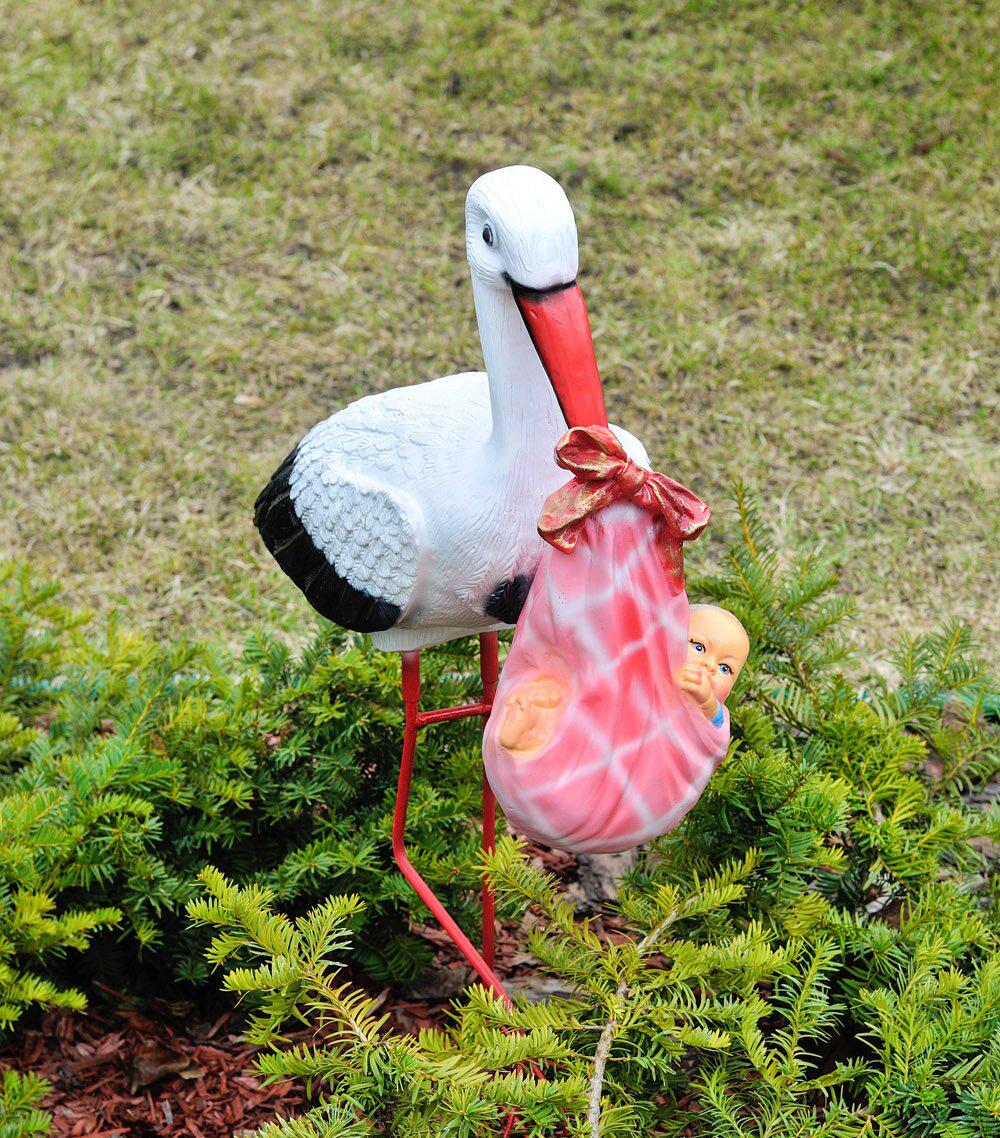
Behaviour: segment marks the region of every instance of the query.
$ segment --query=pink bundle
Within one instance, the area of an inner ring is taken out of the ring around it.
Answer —
[[[687,656],[689,606],[684,588],[681,542],[697,536],[708,522],[709,510],[693,493],[664,476],[642,470],[629,461],[609,429],[594,427],[570,429],[557,446],[557,460],[577,476],[547,500],[538,528],[550,545],[545,549],[505,663],[484,738],[484,760],[490,784],[514,829],[535,840],[572,852],[610,852],[628,849],[673,829],[695,803],[728,748],[729,714],[717,728],[674,681]]]

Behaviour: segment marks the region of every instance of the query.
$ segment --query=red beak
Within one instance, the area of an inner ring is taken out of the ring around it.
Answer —
[[[552,386],[568,427],[581,426],[607,426],[607,418],[586,307],[581,291],[575,283],[539,291],[511,282],[512,292],[533,343]]]

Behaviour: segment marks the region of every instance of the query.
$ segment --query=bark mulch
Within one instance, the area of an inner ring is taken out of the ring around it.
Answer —
[[[252,1071],[253,1050],[238,1031],[239,1013],[226,1010],[212,1025],[193,1024],[188,1028],[167,1011],[155,1018],[124,1005],[85,1013],[48,1013],[36,1028],[24,1031],[0,1051],[0,1065],[35,1073],[48,1079],[53,1089],[43,1106],[53,1114],[53,1135],[77,1138],[149,1138],[167,1135],[171,1138],[237,1138],[276,1116],[287,1117],[300,1111],[305,1100],[301,1089],[287,1082],[264,1087]]]
[[[0,1067],[32,1072],[47,1079],[53,1088],[42,1106],[53,1115],[53,1135],[62,1138],[182,1138],[243,1138],[268,1121],[295,1116],[309,1107],[302,1087],[288,1082],[264,1086],[253,1071],[254,1050],[241,1032],[242,1010],[221,1005],[209,1020],[198,1017],[192,1005],[159,999],[141,1001],[96,983],[89,991],[88,1012],[50,1012],[0,1047]],[[452,1000],[474,976],[442,929],[430,924],[417,930],[439,949],[427,974],[405,990],[386,988],[379,995],[395,1030],[409,1032],[444,1026]],[[535,961],[523,951],[524,936],[533,919],[529,912],[521,922],[505,922],[497,928],[497,970],[513,990],[531,999],[555,994],[535,971]],[[566,882],[575,878],[576,859],[539,847],[531,848],[538,864]],[[285,1036],[289,1043],[316,1042],[316,1033],[308,1027]],[[603,931],[614,939],[616,922],[605,917]]]

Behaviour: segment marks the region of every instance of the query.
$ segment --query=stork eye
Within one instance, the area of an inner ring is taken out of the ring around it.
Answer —
[[[490,225],[486,224],[482,231],[482,239],[486,245],[492,247],[494,243],[494,236],[493,231]]]

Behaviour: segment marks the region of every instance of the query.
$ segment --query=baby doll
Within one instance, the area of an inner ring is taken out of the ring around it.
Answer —
[[[718,728],[724,724],[723,706],[748,657],[750,646],[748,635],[739,620],[726,610],[714,605],[698,604],[691,606],[687,662],[677,677],[680,688],[694,697],[704,715]]]

